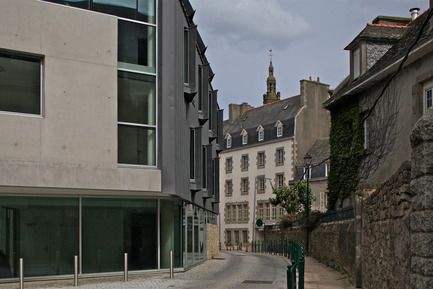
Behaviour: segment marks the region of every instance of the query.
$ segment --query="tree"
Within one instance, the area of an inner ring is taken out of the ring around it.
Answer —
[[[270,198],[269,201],[273,206],[279,205],[284,208],[289,215],[293,215],[297,214],[306,213],[307,195],[309,196],[309,207],[311,211],[311,205],[315,198],[311,193],[311,187],[308,187],[308,195],[307,192],[307,185],[305,181],[298,181],[291,187],[287,187],[285,186],[274,190],[273,193],[277,196],[274,198]]]

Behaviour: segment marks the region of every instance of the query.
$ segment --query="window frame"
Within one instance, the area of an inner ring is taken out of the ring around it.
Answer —
[[[261,151],[257,153],[257,166],[259,169],[264,168],[265,168],[266,160],[266,156],[264,151]]]
[[[244,145],[248,144],[248,134],[246,130],[245,129],[241,132],[242,140],[242,145]]]
[[[433,106],[433,80],[430,81],[425,83],[423,89],[423,113],[426,113],[428,109],[432,108]],[[429,107],[429,103],[430,101],[430,105]],[[429,98],[431,99],[428,99]]]
[[[39,98],[39,113],[19,112],[15,111],[3,110],[0,107],[0,114],[9,115],[13,115],[30,117],[39,118],[43,118],[44,114],[44,108],[43,104],[44,100],[44,80],[45,82],[44,73],[44,57],[40,55],[30,54],[20,52],[16,51],[4,50],[0,50],[0,55],[2,54],[10,56],[13,56],[21,58],[26,58],[30,59],[35,60],[39,62],[39,94],[38,92]]]
[[[249,192],[249,178],[247,177],[243,177],[245,178],[241,178],[241,194],[243,195],[247,195]]]
[[[241,156],[241,167],[242,171],[248,171],[249,167],[249,155],[247,154],[245,154]]]

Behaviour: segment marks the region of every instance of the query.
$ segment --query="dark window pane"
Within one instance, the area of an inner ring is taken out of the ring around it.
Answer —
[[[121,122],[125,122],[145,124],[155,125],[156,120],[155,87],[155,76],[118,71],[118,120]]]
[[[85,9],[89,9],[89,0],[46,0],[44,1],[50,2],[67,5],[68,6],[76,7]]]
[[[155,166],[156,164],[156,136],[155,129],[126,125],[118,125],[118,162],[122,164],[146,165]]]
[[[155,29],[154,27],[132,22],[119,20],[118,43],[118,61],[121,62],[144,66],[155,67],[156,62],[155,51]]]
[[[150,23],[156,23],[155,14],[155,0],[138,0],[138,20]]]
[[[40,91],[41,77],[41,60],[36,58],[27,57],[0,53],[0,110],[13,112],[35,114],[40,114],[41,110],[40,99],[41,95]]]
[[[136,13],[137,5],[136,0],[93,0],[93,10],[104,13],[115,15],[121,17],[132,19],[136,19]]]
[[[34,197],[0,197],[0,256],[1,260],[0,273],[0,278],[19,277],[19,258],[23,257],[25,266],[24,276],[40,276],[72,274],[74,270],[72,259],[74,255],[78,255],[78,198],[56,198]]]
[[[83,198],[82,203],[82,227],[83,273],[90,273],[124,271],[124,253],[128,253],[128,266],[129,270],[157,269],[157,204],[156,200],[132,199],[97,199]]]

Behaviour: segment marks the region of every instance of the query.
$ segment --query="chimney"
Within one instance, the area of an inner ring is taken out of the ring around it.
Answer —
[[[246,111],[254,107],[251,106],[245,102],[241,103],[243,104],[229,104],[229,123],[232,123],[235,119],[241,115]]]
[[[412,20],[416,19],[419,15],[420,8],[413,8],[409,10],[411,13],[411,18]],[[432,0],[430,2],[431,5],[432,1]]]

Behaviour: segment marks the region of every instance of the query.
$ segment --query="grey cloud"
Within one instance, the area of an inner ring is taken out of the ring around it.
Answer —
[[[200,32],[206,35],[205,40],[211,40],[212,44],[218,43],[227,45],[239,51],[248,51],[252,52],[272,48],[285,49],[292,42],[301,39],[309,29],[309,24],[301,17],[296,15],[280,6],[279,1],[253,0],[239,0],[231,1],[215,0],[211,1],[201,0],[195,0],[191,3],[197,11],[196,15]]]

